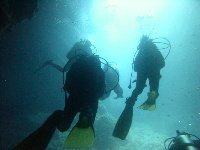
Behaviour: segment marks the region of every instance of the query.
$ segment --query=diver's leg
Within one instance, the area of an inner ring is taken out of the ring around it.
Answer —
[[[73,120],[75,117],[78,111],[79,104],[74,102],[77,100],[75,99],[73,99],[70,95],[69,97],[66,101],[66,102],[63,115],[60,122],[59,123],[57,127],[57,129],[61,132],[63,132],[69,129]]]
[[[87,104],[83,107],[82,107],[80,111],[79,122],[83,122],[82,121],[85,123],[81,125],[84,126],[91,126],[89,125],[93,126],[95,119],[98,107],[98,100],[95,101],[94,99],[95,102],[89,103],[91,104]],[[86,120],[87,120],[87,123],[83,121]]]
[[[146,82],[147,78],[146,74],[138,72],[137,75],[136,87],[135,88],[132,93],[132,94],[130,98],[129,97],[126,103],[132,105],[130,106],[134,106],[135,102],[137,99],[138,95],[140,95],[145,87],[146,86]]]
[[[92,104],[91,105],[91,112],[92,116],[91,114],[91,121],[93,125],[96,117],[96,115],[98,108],[98,100],[94,100],[96,101]]]
[[[43,125],[31,134],[20,143],[12,149],[15,150],[45,150],[51,139],[56,128],[57,124],[60,120],[62,115],[63,115],[63,111],[59,110],[57,110],[49,116],[47,120],[45,121]]]
[[[158,93],[159,86],[159,82],[161,77],[159,72],[153,75],[151,75],[150,74],[149,79],[150,93],[152,91],[156,91]]]
[[[159,72],[152,75],[149,76],[149,80],[150,92],[148,94],[148,98],[146,102],[151,105],[153,104],[153,106],[156,102],[156,100],[159,95],[158,91],[159,87],[160,73]]]

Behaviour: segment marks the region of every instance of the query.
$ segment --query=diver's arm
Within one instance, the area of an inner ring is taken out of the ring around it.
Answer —
[[[54,63],[50,65],[58,70],[58,71],[63,72],[63,68],[60,66]]]
[[[58,71],[63,72],[63,67],[59,66],[61,65],[56,64],[51,60],[49,60],[47,61],[43,64],[51,66],[58,70]]]
[[[33,72],[36,73],[40,71],[46,67],[49,66],[51,66],[57,69],[58,71],[63,72],[63,68],[60,66],[54,63],[53,60],[48,60],[45,62],[40,66],[38,67],[40,68],[38,68]]]

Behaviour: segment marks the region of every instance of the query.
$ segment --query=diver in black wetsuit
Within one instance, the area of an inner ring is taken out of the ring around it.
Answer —
[[[65,107],[64,112],[64,117],[62,127],[65,127],[58,130],[67,130],[70,126],[77,112],[83,113],[79,116],[85,115],[89,118],[92,124],[94,123],[95,118],[98,106],[98,101],[100,97],[104,94],[105,86],[105,78],[103,70],[101,68],[101,63],[98,57],[99,56],[92,55],[90,56],[82,56],[71,66],[69,71],[67,72],[65,85],[64,86],[64,90],[68,92],[69,93],[69,97],[67,98]]]
[[[70,66],[76,61],[76,57],[81,55],[88,56],[93,54],[92,51],[91,47],[93,46],[89,40],[82,40],[80,41],[75,43],[73,46],[69,51],[66,56],[68,60],[67,64],[63,67],[55,63],[51,60],[46,61],[38,70],[46,66],[51,66],[55,68],[59,71],[62,72],[66,72],[68,71]],[[123,90],[119,83],[119,72],[117,68],[109,63],[107,64],[105,64],[103,69],[105,73],[105,77],[106,89],[104,94],[101,98],[101,100],[103,100],[107,99],[110,95],[111,91],[113,90],[116,95],[117,95],[114,99],[123,98]]]
[[[97,110],[98,106],[98,102],[99,98],[103,95],[105,88],[105,80],[104,73],[101,67],[101,63],[97,55],[92,55],[90,56],[80,56],[75,63],[73,63],[66,74],[66,79],[64,87],[64,90],[68,92],[69,96],[66,97],[66,101],[64,111],[58,110],[51,114],[41,127],[31,134],[15,147],[14,150],[25,150],[29,149],[36,150],[44,150],[47,146],[51,139],[54,132],[55,132],[56,128],[62,132],[68,130],[75,116],[80,112],[79,119],[80,124],[84,127],[88,126],[92,126],[95,120]]]
[[[143,103],[140,107],[141,109],[148,110],[154,110],[155,108],[156,99],[159,95],[158,91],[159,87],[159,81],[161,77],[160,72],[160,71],[165,65],[165,61],[162,55],[155,44],[153,42],[148,36],[143,36],[138,47],[138,51],[139,50],[134,62],[134,71],[137,72],[136,86],[132,93],[131,97],[128,98],[126,103],[129,105],[134,106],[135,102],[137,99],[138,95],[140,95],[145,87],[146,81],[148,79],[149,79],[150,91],[148,94],[148,98],[145,103]]]

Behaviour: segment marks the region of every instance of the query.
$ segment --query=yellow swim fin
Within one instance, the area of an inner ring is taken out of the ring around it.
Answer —
[[[94,131],[93,126],[88,117],[82,115],[79,119],[78,123],[75,125],[69,134],[65,142],[64,147],[67,148],[91,148],[93,145],[95,137],[95,135]]]
[[[144,110],[153,111],[156,109],[156,104],[148,104],[147,100],[146,102],[144,102],[141,106],[137,107]]]
[[[69,134],[65,142],[64,147],[67,148],[91,148],[93,144],[95,137],[94,131],[92,127],[91,126],[87,128],[80,128],[75,126]]]
[[[155,91],[152,91],[148,93],[148,99],[140,106],[138,107],[141,109],[150,111],[154,111],[156,108],[156,100],[159,94]]]

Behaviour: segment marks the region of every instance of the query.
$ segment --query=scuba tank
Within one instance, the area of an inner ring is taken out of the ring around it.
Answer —
[[[194,142],[192,141],[189,135],[183,132],[181,132],[178,130],[176,131],[177,135],[177,136],[175,140],[177,142],[175,143],[181,146],[179,147],[183,150],[198,150],[195,146]]]
[[[193,136],[197,138],[198,139],[197,137],[191,134],[185,133],[186,132],[181,132],[178,130],[176,130],[177,135],[176,137],[168,138],[166,141],[165,139],[165,143],[170,139],[172,139],[169,145],[168,144],[168,148],[167,149],[165,145],[165,149],[167,150],[200,150],[197,147],[197,146],[191,138],[191,136]]]

